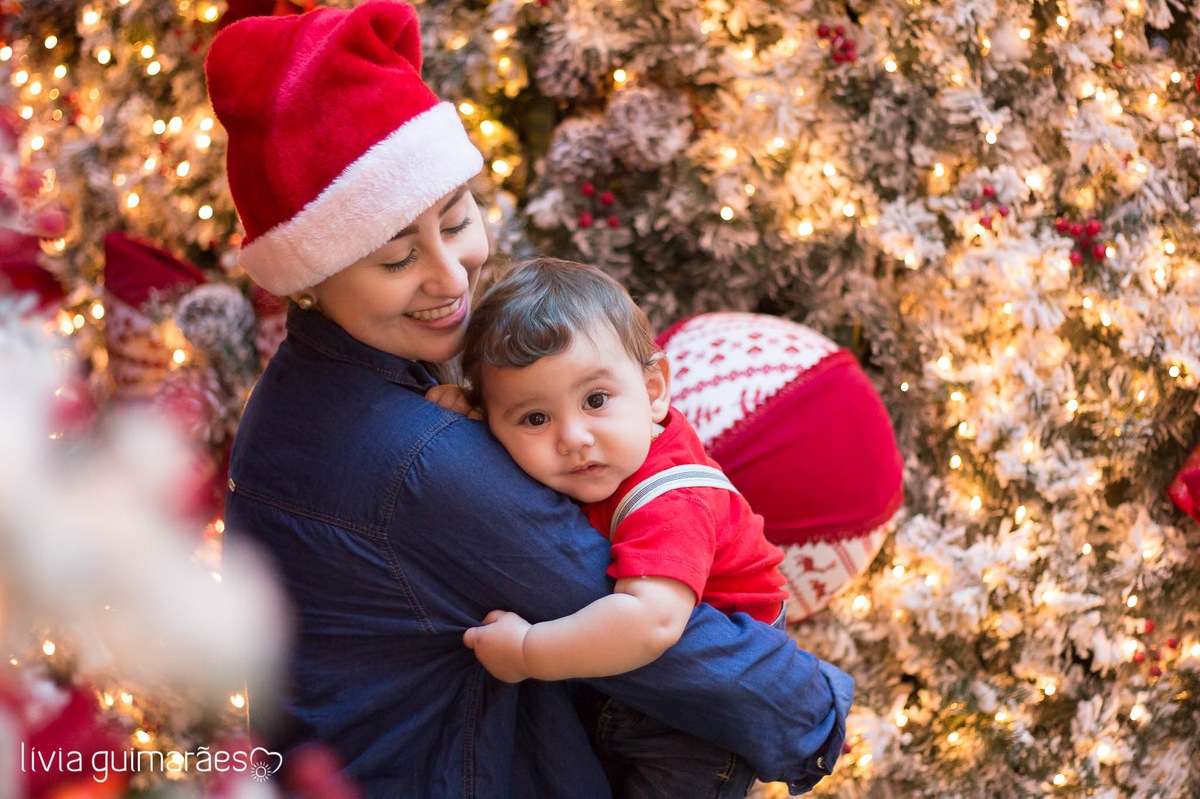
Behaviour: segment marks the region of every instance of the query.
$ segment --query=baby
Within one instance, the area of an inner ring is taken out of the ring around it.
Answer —
[[[591,523],[611,541],[613,592],[569,616],[532,625],[514,613],[495,610],[463,638],[489,672],[507,682],[608,676],[636,669],[653,661],[678,640],[695,606],[702,600],[727,613],[744,612],[765,623],[783,627],[784,581],[777,569],[783,555],[763,537],[762,521],[706,455],[694,429],[670,403],[670,365],[654,342],[645,316],[618,283],[594,267],[544,257],[513,268],[488,290],[469,322],[463,361],[466,390],[440,385],[428,395],[434,402],[485,418],[491,432],[528,475],[580,502]],[[697,796],[704,779],[729,786],[717,796],[744,796],[754,777],[743,760],[715,748],[708,763],[696,763],[696,747],[708,745],[663,726],[662,735],[678,738],[687,761],[669,783],[654,782],[661,795]],[[620,716],[633,725],[658,724],[622,706]],[[666,766],[655,749],[656,769]]]

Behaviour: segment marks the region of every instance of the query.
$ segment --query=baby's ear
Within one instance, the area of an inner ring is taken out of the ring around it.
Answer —
[[[646,385],[654,422],[662,423],[667,417],[670,404],[670,368],[669,361],[665,353],[658,353],[645,370]]]

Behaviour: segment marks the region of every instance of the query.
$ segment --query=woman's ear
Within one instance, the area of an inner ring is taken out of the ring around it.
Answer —
[[[670,405],[670,368],[669,361],[665,353],[658,353],[645,370],[646,386],[653,418],[655,422],[661,423],[666,419]]]

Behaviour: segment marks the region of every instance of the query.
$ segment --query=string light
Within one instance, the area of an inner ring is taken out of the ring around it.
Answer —
[[[733,210],[730,206],[726,205],[720,209],[720,215],[723,220],[728,221],[732,220],[734,214]]]
[[[618,69],[613,72],[613,82],[619,86],[624,84],[627,82],[628,78],[627,72],[623,69]]]
[[[798,234],[802,237],[807,237],[812,235],[814,231],[814,226],[812,222],[807,220],[803,220],[798,224],[797,229]]]

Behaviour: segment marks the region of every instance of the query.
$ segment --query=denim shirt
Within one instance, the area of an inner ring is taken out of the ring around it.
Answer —
[[[344,759],[347,771],[371,797],[609,798],[610,792],[571,702],[571,682],[506,684],[491,678],[461,641],[463,633],[495,608],[514,611],[534,622],[565,616],[610,592],[608,541],[588,524],[576,503],[527,477],[481,424],[422,398],[435,381],[422,365],[370,348],[316,312],[291,309],[286,337],[249,397],[232,452],[227,500],[227,535],[257,542],[270,554],[293,606],[296,632],[285,708],[312,736],[331,745]],[[831,770],[841,750],[854,683],[849,676],[797,647],[786,634],[740,614],[726,615],[700,604],[678,643],[652,664],[630,673],[586,682],[648,715],[745,756],[763,780],[786,781],[794,794],[807,790]]]

